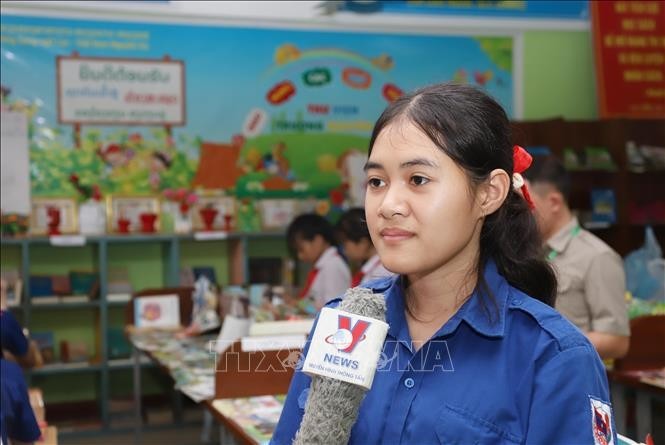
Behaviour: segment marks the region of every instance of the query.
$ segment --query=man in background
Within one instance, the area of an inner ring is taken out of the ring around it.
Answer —
[[[540,230],[545,241],[545,252],[555,269],[558,281],[556,308],[575,325],[585,333],[603,360],[623,357],[628,352],[630,331],[628,315],[625,299],[625,275],[621,257],[603,241],[588,231],[582,228],[576,216],[572,213],[568,203],[571,184],[570,176],[561,162],[551,156],[535,156],[532,165],[524,174],[527,180],[535,207],[535,214]]]

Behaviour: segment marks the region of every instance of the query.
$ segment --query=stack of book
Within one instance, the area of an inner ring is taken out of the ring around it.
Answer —
[[[30,277],[29,282],[31,300],[32,304],[38,305],[42,304],[73,303],[83,303],[88,302],[97,297],[99,293],[99,281],[97,273],[91,272],[72,271],[67,275],[34,275]]]
[[[133,288],[130,282],[129,277],[128,269],[123,267],[110,268],[108,275],[108,281],[106,299],[109,302],[126,302],[130,300],[133,292]]]

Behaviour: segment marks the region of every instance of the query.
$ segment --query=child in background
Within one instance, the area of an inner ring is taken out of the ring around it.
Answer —
[[[374,246],[370,236],[365,217],[365,209],[359,207],[347,210],[339,219],[336,226],[337,233],[345,254],[350,261],[358,263],[362,265],[358,271],[353,275],[351,282],[351,288],[382,277],[390,276],[392,273],[383,266]]]
[[[309,273],[305,284],[299,295],[300,299],[308,298],[312,300],[317,311],[329,301],[339,296],[349,287],[351,280],[351,275],[349,267],[339,253],[334,234],[334,229],[330,222],[318,214],[310,213],[300,215],[293,220],[287,230],[287,241],[289,249],[300,261],[311,264],[312,268]]]

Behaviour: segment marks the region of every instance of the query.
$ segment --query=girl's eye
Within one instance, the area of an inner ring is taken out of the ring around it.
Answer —
[[[373,188],[377,188],[382,186],[386,183],[382,180],[378,178],[369,178],[367,183],[369,187]]]
[[[421,186],[424,185],[430,181],[429,179],[423,176],[422,176],[415,175],[411,177],[411,183],[417,186]]]

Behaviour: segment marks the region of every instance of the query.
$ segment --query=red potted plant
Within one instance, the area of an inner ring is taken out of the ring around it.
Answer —
[[[199,210],[200,215],[204,225],[204,230],[209,231],[213,231],[214,223],[216,216],[220,212],[209,204],[203,208]]]

